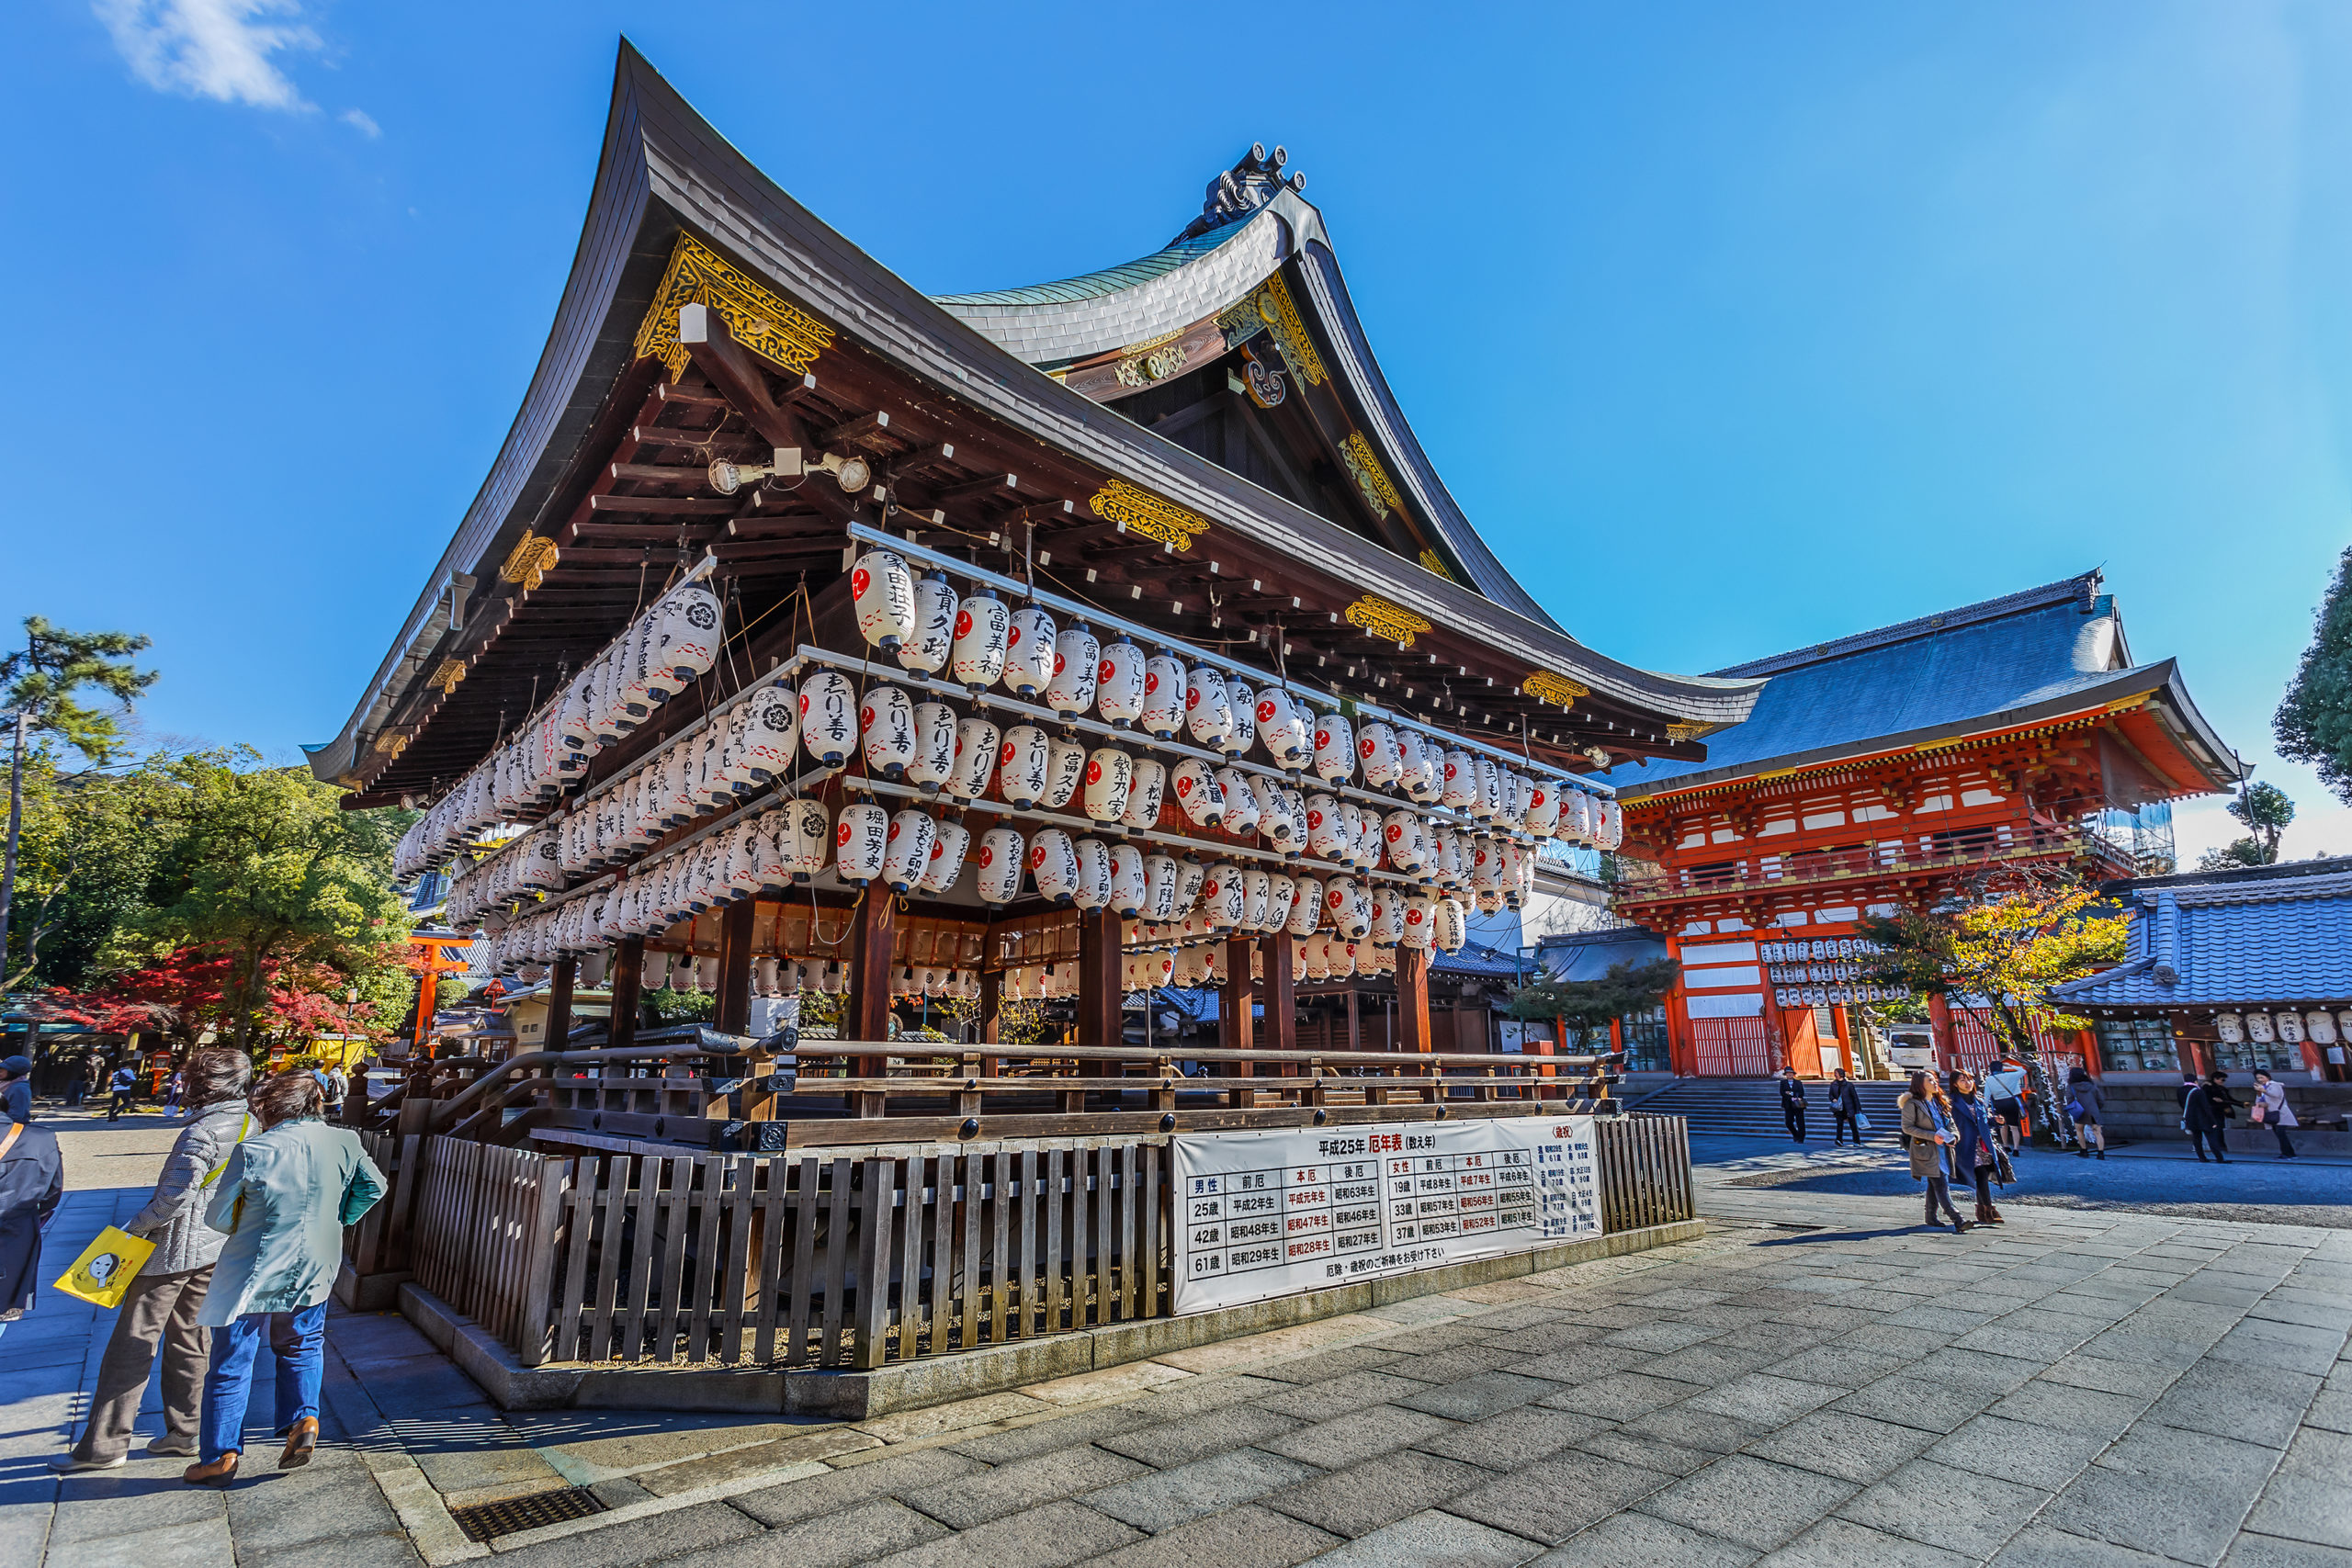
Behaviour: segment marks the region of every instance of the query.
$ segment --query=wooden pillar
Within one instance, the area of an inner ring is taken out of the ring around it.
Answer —
[[[1400,948],[1396,979],[1399,1015],[1400,1049],[1414,1053],[1429,1053],[1435,1049],[1432,1034],[1430,993],[1430,949]]]
[[[1115,910],[1106,908],[1080,913],[1080,995],[1077,1044],[1114,1047],[1123,1043],[1122,1005],[1122,921]],[[1104,1076],[1110,1064],[1091,1061],[1080,1066],[1081,1076]]]
[[[888,1040],[891,1001],[890,987],[897,898],[878,882],[869,885],[853,916],[850,968],[852,996],[843,1014],[845,1038],[880,1043]],[[882,1055],[854,1058],[850,1065],[853,1077],[881,1077],[887,1071],[887,1060]]]
[[[1253,1020],[1254,989],[1250,969],[1251,940],[1235,935],[1227,942],[1227,973],[1219,990],[1221,1043],[1227,1049],[1246,1052],[1255,1049]],[[1254,1076],[1254,1064],[1245,1060],[1221,1064],[1219,1076],[1246,1079]],[[1243,1106],[1254,1103],[1254,1091],[1237,1089],[1228,1095],[1229,1104]]]
[[[712,1027],[719,1032],[741,1035],[749,1031],[754,919],[757,908],[756,899],[746,896],[725,907],[720,917],[719,976]]]
[[[1002,973],[999,970],[983,970],[980,975],[978,1022],[979,1041],[988,1043],[1000,1043],[1001,1037]],[[991,1060],[983,1068],[984,1075],[992,1076],[997,1072],[997,1064]]]
[[[1278,1050],[1297,1050],[1295,1023],[1296,1007],[1294,976],[1295,938],[1286,929],[1274,934],[1265,945],[1265,1006],[1269,1047]]]
[[[617,943],[611,972],[611,995],[608,1044],[615,1049],[634,1046],[640,1006],[644,952],[642,936],[625,937]]]
[[[1345,1007],[1347,1028],[1347,1050],[1353,1052],[1361,1050],[1361,1025],[1358,992],[1351,983],[1346,994]]]
[[[571,1021],[577,961],[568,957],[557,960],[552,967],[548,996],[548,1007],[542,1049],[551,1051],[566,1050]]]

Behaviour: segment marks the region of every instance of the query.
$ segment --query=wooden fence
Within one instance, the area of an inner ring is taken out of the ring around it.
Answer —
[[[1695,1199],[1689,1152],[1686,1119],[1679,1116],[1634,1115],[1626,1117],[1596,1119],[1596,1161],[1599,1165],[1604,1232],[1622,1232],[1690,1219],[1695,1213]]]
[[[889,1145],[769,1156],[647,1152],[553,1157],[454,1138],[368,1134],[370,1153],[393,1179],[393,1192],[345,1240],[355,1268],[413,1269],[419,1283],[497,1336],[529,1366],[554,1360],[694,1367],[870,1367],[1168,1314],[1173,1244],[1167,1135]],[[1690,1218],[1694,1208],[1683,1119],[1635,1116],[1596,1120],[1603,1229],[1614,1233]]]

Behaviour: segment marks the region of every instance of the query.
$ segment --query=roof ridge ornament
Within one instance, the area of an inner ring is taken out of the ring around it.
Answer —
[[[634,348],[638,356],[662,358],[673,379],[683,377],[690,355],[676,333],[680,307],[695,302],[717,309],[738,342],[794,373],[808,373],[824,349],[833,346],[833,332],[831,326],[793,306],[697,241],[692,234],[682,231],[664,275],[637,333]]]
[[[1263,143],[1259,142],[1228,170],[1222,172],[1208,184],[1201,215],[1190,223],[1172,243],[1180,243],[1246,218],[1272,201],[1280,190],[1304,191],[1304,175],[1284,175],[1287,149],[1277,145],[1270,156]]]

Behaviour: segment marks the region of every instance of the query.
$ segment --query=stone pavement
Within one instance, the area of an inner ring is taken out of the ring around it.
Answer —
[[[329,1451],[307,1472],[262,1472],[226,1498],[181,1489],[168,1468],[51,1483],[29,1466],[62,1445],[71,1391],[17,1395],[17,1330],[0,1343],[11,1386],[0,1469],[0,1564],[137,1564],[307,1559],[440,1563],[491,1554],[522,1568],[634,1564],[1072,1563],[2352,1563],[2352,1232],[2016,1204],[2008,1226],[1957,1236],[1917,1229],[1917,1198],[1731,1183],[1820,1167],[1835,1184],[1849,1170],[1824,1153],[1766,1152],[1746,1140],[1702,1168],[1702,1205],[1718,1228],[1702,1241],[1396,1306],[855,1427],[586,1412],[502,1416],[396,1317],[337,1317],[330,1332]],[[567,1485],[590,1487],[610,1512],[480,1546],[456,1531],[448,1506]]]

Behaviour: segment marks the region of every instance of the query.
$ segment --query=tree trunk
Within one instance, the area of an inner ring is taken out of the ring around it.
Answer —
[[[2071,1147],[2075,1135],[2072,1124],[2060,1109],[2062,1101],[2055,1092],[2049,1069],[2028,1018],[2022,1017],[2005,1000],[1995,1000],[1991,1005],[1995,1017],[1979,1019],[1996,1038],[2005,1039],[2026,1071],[2028,1093],[2037,1123],[2048,1132],[2054,1147]]]

